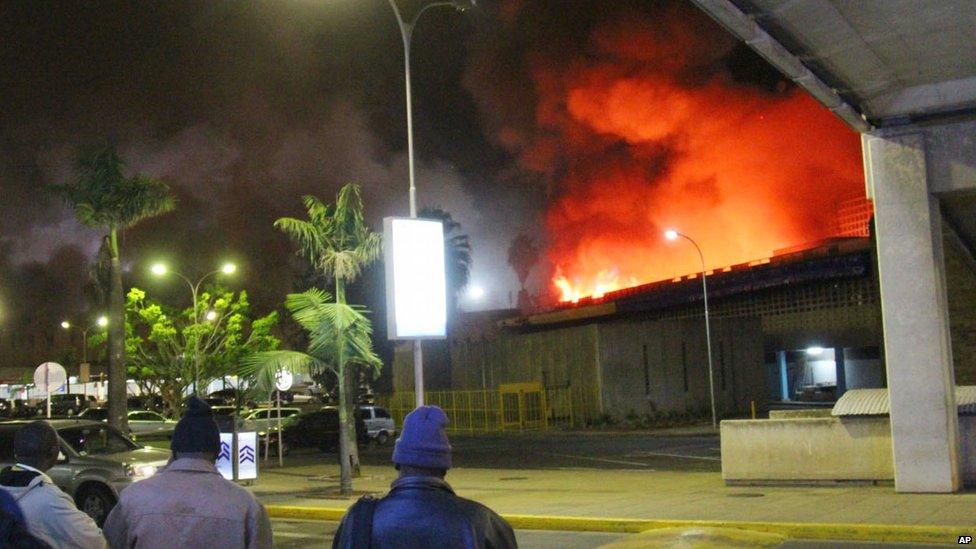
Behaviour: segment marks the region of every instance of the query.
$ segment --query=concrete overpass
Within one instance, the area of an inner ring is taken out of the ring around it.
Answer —
[[[976,11],[971,0],[941,0],[937,2],[893,0],[691,0],[861,134],[867,195],[874,201],[896,488],[899,492],[951,492],[960,489],[958,422],[945,282],[942,233],[945,224],[973,251],[976,240],[976,49]]]

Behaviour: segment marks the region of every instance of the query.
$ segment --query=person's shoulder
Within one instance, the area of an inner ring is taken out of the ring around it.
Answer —
[[[482,503],[455,495],[454,497],[460,506],[464,508],[467,511],[471,513],[479,514],[503,521],[505,520],[500,515]]]

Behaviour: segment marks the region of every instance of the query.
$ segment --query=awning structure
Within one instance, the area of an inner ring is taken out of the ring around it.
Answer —
[[[883,0],[692,0],[702,9],[858,130],[866,131],[865,123],[878,127],[976,108],[976,56],[972,52],[976,40],[976,10],[971,0],[940,0],[936,2]]]
[[[889,414],[889,409],[888,389],[852,389],[844,393],[832,409],[832,416],[848,417],[853,416],[885,416]],[[955,396],[959,415],[976,415],[976,386],[955,386]]]

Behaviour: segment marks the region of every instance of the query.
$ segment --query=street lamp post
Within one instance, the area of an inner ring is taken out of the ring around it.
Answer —
[[[82,352],[83,356],[80,364],[87,364],[88,362],[87,358],[88,334],[93,328],[105,328],[108,324],[108,320],[107,316],[103,315],[98,317],[95,322],[87,327],[82,329],[83,340],[82,341]],[[73,326],[69,321],[66,320],[61,322],[61,327],[66,330],[70,330]],[[83,393],[87,396],[86,382],[82,381]],[[79,378],[82,375],[81,366],[79,366]],[[69,390],[70,388],[70,380],[69,382]]]
[[[703,293],[706,340],[708,359],[709,387],[711,408],[712,424],[714,429],[718,428],[716,403],[715,402],[714,373],[710,329],[709,309],[708,302],[707,285],[706,266],[703,253],[700,247],[696,241],[690,237],[673,229],[670,229],[665,232],[665,236],[668,240],[673,241],[680,237],[689,241],[695,248],[698,253],[702,267],[701,274]]]
[[[409,178],[409,205],[411,218],[417,218],[413,133],[410,49],[412,34],[418,20],[427,9],[435,7],[453,7],[461,12],[474,4],[474,0],[435,1],[424,4],[413,16],[409,21],[405,21],[395,0],[388,0],[397,20],[403,42],[404,52],[405,97],[406,105]],[[416,405],[420,408],[424,403],[422,343],[420,339],[416,339],[413,343]]]
[[[203,282],[209,278],[218,274],[231,275],[236,272],[236,265],[232,263],[226,263],[219,269],[209,272],[204,275],[194,283],[190,278],[176,271],[172,271],[164,263],[157,263],[151,266],[151,273],[156,276],[164,276],[171,273],[177,276],[186,282],[191,292],[194,324],[199,324],[200,320],[200,314],[198,300],[199,291]],[[193,394],[198,395],[198,381],[200,362],[200,349],[195,349],[193,360],[193,371],[192,376]],[[208,311],[205,317],[208,320],[212,320],[211,315],[212,311]]]

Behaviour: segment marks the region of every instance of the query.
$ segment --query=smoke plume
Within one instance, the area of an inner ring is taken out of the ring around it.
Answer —
[[[549,290],[565,301],[701,270],[696,250],[686,241],[667,242],[662,234],[671,227],[698,241],[710,269],[768,257],[777,249],[832,236],[837,202],[860,192],[862,180],[857,136],[805,92],[769,76],[769,72],[727,34],[690,5],[667,2],[522,2],[504,4],[495,33],[505,38],[489,40],[477,53],[466,80],[496,141],[516,156],[521,168],[547,184],[550,198],[543,219],[548,240]]]

